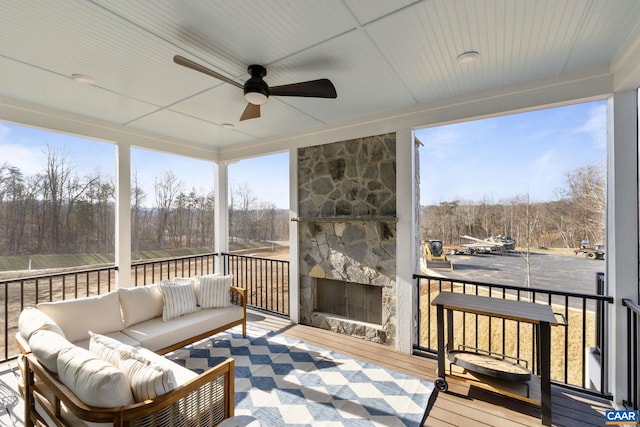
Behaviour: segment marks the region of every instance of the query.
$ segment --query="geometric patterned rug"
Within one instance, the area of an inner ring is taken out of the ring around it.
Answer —
[[[296,339],[248,325],[246,338],[242,337],[240,326],[234,328],[170,353],[166,357],[199,374],[229,357],[235,358],[235,415],[251,415],[257,418],[264,427],[304,426],[421,426],[436,396],[433,383],[315,346]]]

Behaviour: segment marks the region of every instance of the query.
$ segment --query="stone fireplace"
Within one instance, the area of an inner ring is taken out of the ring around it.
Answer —
[[[299,195],[299,223],[300,319],[303,323],[381,343],[393,344],[395,339],[396,281],[396,169],[395,133],[318,146],[301,148],[298,153]]]

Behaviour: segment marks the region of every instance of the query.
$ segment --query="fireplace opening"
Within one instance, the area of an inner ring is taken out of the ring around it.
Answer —
[[[315,294],[315,311],[336,315],[352,320],[376,324],[382,324],[382,287],[344,281],[325,279],[316,279]]]

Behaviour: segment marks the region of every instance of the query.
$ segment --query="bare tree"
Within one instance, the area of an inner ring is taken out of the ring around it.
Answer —
[[[43,180],[44,198],[43,211],[44,209],[42,233],[47,229],[50,235],[49,241],[51,245],[51,249],[53,253],[58,253],[60,248],[63,243],[61,229],[61,220],[66,186],[71,177],[72,171],[68,163],[66,153],[60,149],[47,145],[47,161]]]
[[[138,252],[140,249],[140,243],[142,231],[141,225],[142,209],[142,205],[146,197],[146,194],[139,184],[137,170],[133,175],[132,185],[130,190],[131,194],[131,225],[132,229],[131,234],[132,235],[131,248],[132,252]]]
[[[253,191],[247,183],[243,183],[235,186],[233,192],[234,196],[233,198],[234,202],[233,219],[232,227],[237,235],[241,237],[245,240],[252,240],[252,228],[254,228],[253,210],[256,208],[257,199],[253,193]]]
[[[572,203],[572,208],[574,209],[575,227],[580,239],[587,239],[593,243],[602,243],[604,239],[604,229],[606,206],[606,189],[604,175],[604,168],[601,164],[597,163],[574,169],[566,174],[568,189],[564,194]]]
[[[532,265],[531,260],[531,249],[539,222],[538,210],[530,203],[530,195],[528,192],[525,196],[521,198],[521,212],[519,216],[519,225],[522,227],[523,231],[521,235],[524,241],[524,251],[522,255],[525,261],[526,269],[525,287],[531,287],[531,269]]]
[[[183,184],[172,171],[165,171],[160,178],[156,177],[154,188],[155,190],[156,207],[158,211],[158,222],[156,232],[156,242],[159,249],[165,249],[165,233],[172,232],[169,228],[170,224],[169,220],[172,214],[172,211],[176,204],[178,195],[183,191]]]

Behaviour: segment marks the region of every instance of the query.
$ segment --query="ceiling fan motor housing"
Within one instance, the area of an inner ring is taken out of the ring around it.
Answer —
[[[269,96],[269,88],[267,84],[262,78],[267,74],[265,67],[258,65],[250,65],[247,70],[252,77],[246,81],[244,85],[244,94],[246,99],[253,104],[259,105],[266,102],[266,101]],[[256,94],[258,94],[264,95],[262,96]]]

